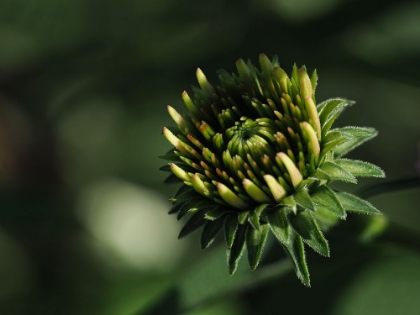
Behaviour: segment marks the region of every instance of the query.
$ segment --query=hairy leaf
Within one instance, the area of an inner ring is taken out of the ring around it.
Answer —
[[[233,275],[238,267],[238,263],[243,253],[245,247],[246,235],[246,231],[248,227],[248,225],[239,225],[236,234],[234,241],[230,250],[228,250],[228,265],[230,274]]]
[[[352,194],[344,192],[337,192],[336,195],[342,205],[343,205],[344,209],[350,211],[359,213],[370,214],[381,214],[381,212],[368,202]]]
[[[197,229],[203,225],[208,221],[204,219],[204,214],[208,210],[204,209],[202,210],[197,212],[192,215],[181,230],[178,237],[180,239],[186,236]]]
[[[250,227],[249,227],[247,231],[246,242],[248,257],[249,264],[252,270],[255,270],[259,263],[260,259],[267,237],[269,229],[268,225],[266,224],[260,226],[260,230],[256,230]]]
[[[225,238],[229,249],[230,248],[231,248],[234,241],[237,229],[239,224],[237,215],[235,214],[231,214],[227,216],[225,223]]]
[[[313,210],[311,211],[316,211],[316,207],[311,198],[306,188],[300,188],[295,194],[295,200],[297,204],[306,209]]]
[[[224,224],[224,219],[223,217],[213,221],[207,221],[204,226],[203,229],[201,236],[201,248],[204,249],[211,245],[211,244],[217,236]]]
[[[336,147],[334,151],[336,157],[340,157],[346,154],[359,146],[365,142],[373,138],[377,135],[377,131],[373,128],[361,127],[351,127],[353,126],[348,127],[334,129],[354,138]]]
[[[342,168],[353,175],[359,177],[375,177],[384,178],[385,174],[383,170],[377,166],[367,162],[357,160],[343,159],[335,160],[335,163]]]
[[[322,209],[330,212],[343,219],[346,217],[345,211],[338,198],[332,189],[326,186],[321,186],[311,195],[314,202],[315,202],[318,211]]]
[[[329,248],[328,243],[313,217],[311,212],[305,211],[299,213],[295,216],[291,216],[289,220],[297,233],[302,237],[303,241],[316,251],[322,255],[329,257]]]
[[[331,181],[338,180],[353,183],[357,183],[356,179],[353,175],[334,163],[330,162],[324,162],[319,169],[321,171],[328,175]]]

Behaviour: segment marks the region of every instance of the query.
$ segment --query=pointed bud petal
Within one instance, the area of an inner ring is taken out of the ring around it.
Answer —
[[[251,198],[258,202],[259,203],[270,203],[271,201],[269,197],[257,186],[252,181],[248,179],[244,179],[242,183],[245,190]]]
[[[287,193],[286,191],[275,178],[271,175],[265,175],[263,176],[276,202],[278,202],[284,197],[288,194]]]
[[[274,75],[280,86],[281,92],[284,93],[288,93],[287,85],[287,81],[289,80],[287,73],[281,68],[280,67],[276,67],[273,71]]]
[[[304,130],[309,141],[309,146],[310,146],[315,157],[315,163],[318,163],[318,161],[320,153],[320,147],[319,142],[317,138],[317,136],[315,132],[310,124],[306,122],[303,122],[299,125],[301,125],[302,130]]]
[[[183,118],[174,108],[169,105],[167,106],[167,110],[170,115],[176,124],[181,127],[185,127],[185,122]]]
[[[208,197],[210,194],[209,190],[208,189],[204,184],[204,183],[200,178],[196,172],[191,178],[191,182],[195,190],[199,193],[203,195]]]
[[[233,207],[239,209],[244,210],[249,208],[249,206],[246,202],[241,199],[225,185],[221,183],[217,183],[217,189],[221,198],[228,204]]]
[[[198,111],[195,104],[194,103],[191,99],[186,91],[185,90],[182,94],[182,98],[185,104],[188,111],[193,114],[196,114]]]
[[[250,70],[246,64],[243,59],[239,59],[236,63],[236,66],[240,77],[245,80],[249,79],[251,75],[250,74]]]
[[[184,149],[182,145],[182,141],[177,138],[168,128],[164,127],[163,130],[163,134],[166,138],[173,146],[179,150],[183,150]]]
[[[199,84],[202,89],[210,93],[213,93],[213,88],[200,68],[197,68],[196,72],[196,76]]]
[[[310,119],[311,119],[314,124],[315,124],[314,129],[316,132],[318,140],[322,139],[321,138],[321,128],[320,121],[316,106],[312,98],[308,96],[306,98],[305,96],[305,101],[306,109]]]
[[[306,71],[302,68],[298,70],[298,74],[299,86],[301,94],[303,97],[307,97],[307,96],[312,98],[313,96],[313,91],[311,81]]]
[[[177,164],[171,163],[170,166],[172,172],[179,178],[184,181],[190,182],[190,176],[181,168],[176,165]]]
[[[273,68],[273,66],[271,62],[267,56],[263,53],[262,52],[259,56],[259,60],[263,73],[270,73]]]
[[[302,180],[303,179],[301,174],[299,170],[290,158],[285,153],[281,152],[277,154],[277,155],[280,159],[289,173],[293,186],[296,188]]]

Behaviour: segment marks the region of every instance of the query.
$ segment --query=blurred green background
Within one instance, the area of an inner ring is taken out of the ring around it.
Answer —
[[[224,244],[216,244],[204,253],[199,250],[199,234],[176,240],[181,224],[167,214],[169,199],[175,187],[161,184],[166,174],[157,170],[165,162],[157,159],[171,147],[161,134],[162,127],[173,124],[165,110],[168,104],[181,109],[181,92],[195,84],[195,68],[200,67],[214,83],[217,69],[224,68],[231,72],[238,58],[257,60],[259,53],[278,56],[282,67],[289,71],[295,61],[319,72],[318,102],[336,95],[358,101],[338,120],[338,125],[371,126],[379,130],[379,136],[350,155],[355,158],[369,161],[382,167],[390,180],[416,176],[415,162],[418,158],[420,131],[420,1],[354,0],[224,0],[202,1],[180,0],[0,0],[0,314],[87,314],[92,315],[189,314],[275,314],[284,312],[326,314],[420,314],[420,196],[418,188],[379,196],[371,200],[401,232],[371,244],[362,245],[337,231],[331,242],[332,259],[308,257],[313,289],[304,288],[295,277],[277,245],[267,253],[266,266],[251,274],[244,259],[236,276],[227,275]],[[361,187],[379,181],[360,180]]]

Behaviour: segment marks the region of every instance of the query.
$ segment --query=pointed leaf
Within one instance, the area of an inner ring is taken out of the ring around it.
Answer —
[[[328,243],[323,234],[319,228],[316,222],[311,213],[307,211],[302,211],[304,212],[300,212],[295,216],[291,216],[289,220],[296,232],[302,237],[303,241],[320,254],[324,256],[329,257],[329,248]]]
[[[268,224],[263,224],[258,231],[256,230],[250,227],[249,227],[247,231],[246,242],[248,255],[248,259],[251,270],[255,270],[259,263],[260,259],[267,237],[269,229]]]
[[[347,216],[344,209],[338,198],[334,192],[329,187],[325,186],[321,186],[311,195],[312,199],[315,203],[318,211],[325,210],[330,212],[343,219]]]
[[[340,113],[346,106],[354,104],[354,103],[355,102],[344,99],[337,98],[335,99],[331,99],[319,104],[318,108],[319,112],[319,116],[322,128],[324,128],[324,125],[328,123],[328,121],[338,113]]]
[[[323,142],[322,147],[322,149],[320,155],[320,159],[321,159],[332,150],[335,150],[335,148],[350,141],[352,141],[352,138],[342,134],[342,136],[334,139],[331,138],[332,140],[328,142]]]
[[[274,235],[282,245],[287,254],[292,260],[297,277],[307,286],[311,285],[310,284],[309,275],[308,269],[306,264],[304,248],[303,243],[301,238],[293,229],[290,225],[285,210],[280,208],[278,208],[271,212],[267,215],[268,223],[270,229]]]
[[[345,159],[339,159],[335,160],[335,164],[341,167],[348,172],[355,176],[360,177],[375,177],[384,178],[385,174],[383,170],[377,166],[364,161]]]
[[[172,152],[158,157],[161,159],[169,161],[178,161],[180,160],[179,156],[173,153],[172,154],[173,150],[172,149]]]
[[[184,205],[186,203],[184,202],[179,202],[172,206],[168,213],[169,214],[174,214],[180,211]]]
[[[268,206],[266,203],[255,208],[252,212],[248,219],[251,224],[254,228],[254,229],[259,230],[260,226],[260,217],[265,208]]]
[[[194,191],[194,189],[190,186],[183,184],[185,185],[180,186],[173,196],[172,199],[173,199],[180,195],[189,191]]]
[[[293,231],[293,236],[290,244],[284,245],[283,246],[287,254],[292,260],[293,265],[297,276],[305,286],[310,287],[310,277],[306,261],[306,257],[302,240],[302,238]]]
[[[346,154],[359,146],[365,142],[373,138],[377,135],[377,131],[373,128],[351,127],[346,127],[337,129],[335,129],[354,138],[336,147],[334,151],[336,157],[340,157]]]
[[[183,205],[179,210],[177,217],[177,220],[179,220],[183,218],[188,212],[200,202],[202,201],[202,197],[199,197],[191,199],[181,202],[183,203]]]
[[[189,190],[183,193],[182,193],[176,197],[171,198],[170,200],[174,202],[179,202],[186,201],[192,199],[198,198],[199,196],[202,200],[203,199],[205,198],[194,190]]]
[[[239,224],[237,215],[235,214],[230,214],[232,215],[228,215],[225,222],[225,238],[227,242],[228,248],[231,248],[234,241],[236,232]]]
[[[306,209],[313,210],[311,211],[316,211],[316,207],[311,198],[306,188],[302,188],[297,191],[294,196],[296,203],[300,206]]]
[[[335,142],[340,139],[344,137],[348,137],[348,135],[345,136],[344,134],[338,131],[334,130],[330,131],[329,131],[325,137],[324,137],[322,142],[323,142],[324,145],[333,142]]]
[[[368,202],[352,194],[344,192],[337,192],[336,195],[343,207],[345,209],[348,211],[366,214],[376,214],[380,216],[381,212]]]
[[[172,172],[170,166],[171,165],[164,165],[160,167],[159,170],[161,171],[168,172]]]
[[[197,212],[192,215],[181,230],[178,237],[180,239],[186,236],[197,229],[203,225],[208,221],[204,219],[204,215],[206,211],[206,209],[202,210]]]
[[[357,181],[355,177],[350,173],[345,170],[341,167],[331,162],[326,161],[322,164],[319,169],[323,172],[327,174],[330,178],[331,181],[338,180],[353,183],[357,183]]]
[[[286,244],[291,240],[290,235],[290,229],[285,209],[278,208],[267,214],[268,224],[271,230],[274,235],[279,241],[280,243],[285,244]]]
[[[171,174],[164,180],[165,185],[166,184],[178,184],[182,182],[183,181],[176,176],[177,175]]]
[[[224,224],[225,218],[223,217],[213,221],[207,221],[204,226],[203,229],[201,236],[201,248],[204,249],[211,245],[211,244],[217,236]]]
[[[238,267],[238,263],[243,253],[245,247],[246,235],[246,231],[249,226],[250,225],[239,225],[236,234],[234,241],[230,250],[228,250],[228,265],[230,274],[233,275]]]
[[[216,207],[205,214],[205,219],[212,221],[214,221],[218,219],[223,215],[233,211],[230,211],[224,207],[222,206],[214,206]]]
[[[296,208],[296,203],[294,199],[293,195],[286,197],[281,200],[280,205],[282,205],[286,207],[292,211],[292,212],[296,213],[297,209]]]
[[[246,221],[248,217],[249,213],[249,211],[245,211],[238,214],[238,220],[239,224],[243,225]]]

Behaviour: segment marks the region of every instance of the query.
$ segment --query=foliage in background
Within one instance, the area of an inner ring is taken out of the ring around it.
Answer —
[[[290,265],[270,264],[283,259],[269,246],[273,240],[269,237],[261,268],[253,273],[239,269],[233,278],[226,276],[222,244],[201,254],[193,236],[181,242],[174,241],[180,225],[166,215],[172,188],[162,186],[163,174],[157,170],[162,162],[155,158],[170,147],[161,140],[160,129],[171,122],[161,104],[177,104],[180,91],[190,84],[190,75],[199,65],[207,74],[220,67],[232,72],[237,56],[252,57],[263,51],[270,55],[278,54],[283,66],[296,63],[322,69],[322,84],[317,91],[317,99],[327,99],[331,93],[359,101],[338,120],[341,127],[356,122],[362,126],[373,126],[381,136],[349,155],[383,166],[390,181],[414,175],[414,162],[417,158],[420,81],[419,67],[420,9],[418,1],[338,0],[309,1],[305,0],[226,1],[218,0],[206,3],[186,0],[105,1],[1,0],[0,5],[0,162],[1,209],[0,214],[0,314],[130,314],[158,313],[157,305],[172,307],[172,313],[203,314],[242,314],[277,309],[279,294],[285,310],[321,312],[333,314],[399,314],[403,305],[408,314],[418,314],[418,300],[412,294],[418,292],[419,196],[417,188],[374,197],[372,201],[389,219],[389,230],[371,245],[358,242],[341,247],[342,242],[377,224],[350,216],[331,237],[332,257],[317,264],[317,257],[308,252],[313,283],[323,283],[308,290],[297,286]],[[304,297],[308,303],[295,303],[297,296]],[[360,179],[360,187],[370,184],[369,180]]]

